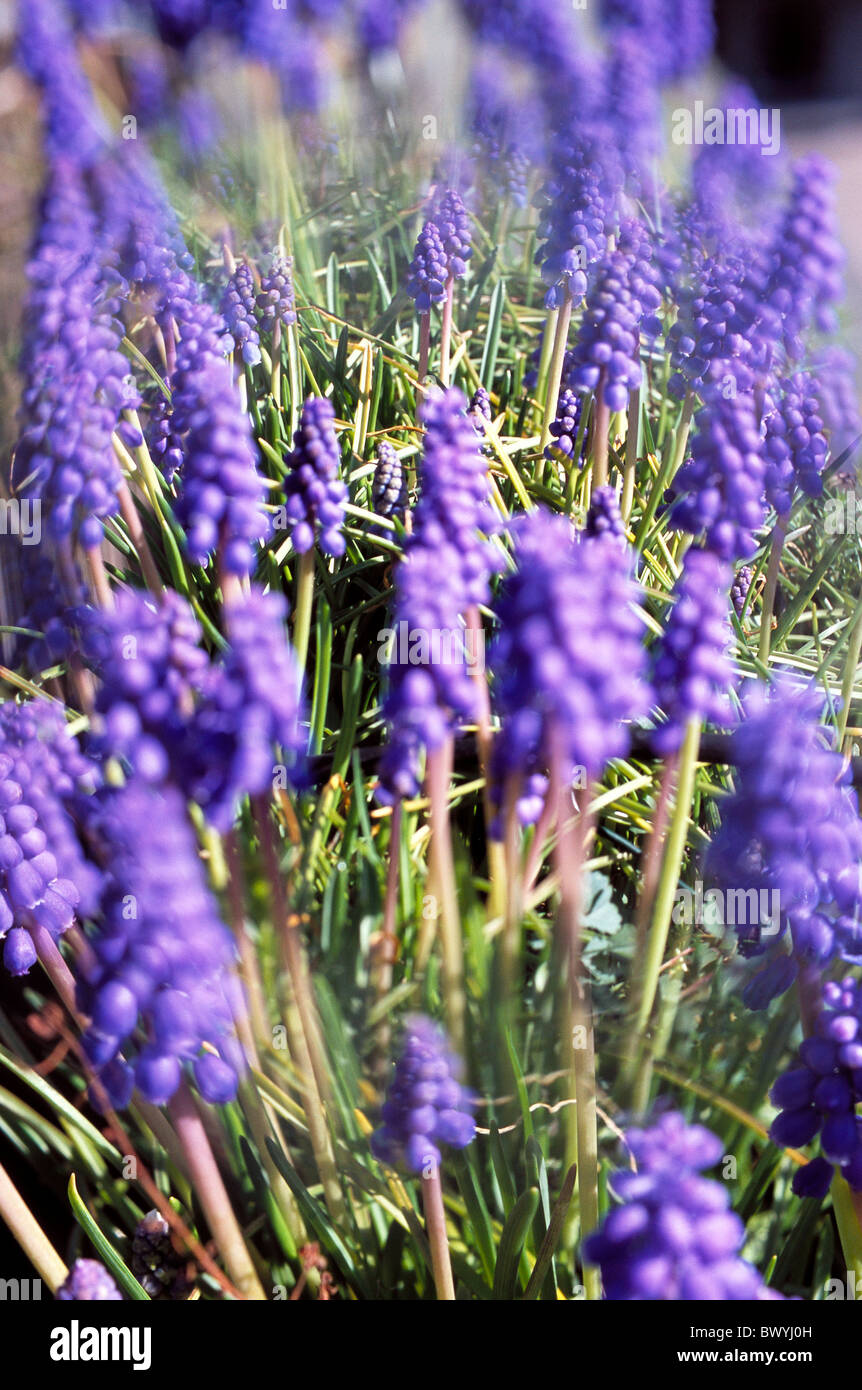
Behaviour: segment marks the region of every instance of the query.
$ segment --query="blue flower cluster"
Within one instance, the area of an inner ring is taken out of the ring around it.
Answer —
[[[854,1191],[862,1191],[862,1123],[855,1112],[862,1099],[862,983],[850,977],[824,984],[815,1033],[801,1042],[798,1067],[790,1068],[780,1076],[770,1094],[780,1113],[771,1125],[770,1136],[778,1145],[797,1147],[808,1144],[819,1134],[822,1154],[794,1173],[793,1187],[798,1196],[822,1198],[826,1194],[836,1168]]]
[[[252,366],[261,361],[259,336],[255,314],[256,300],[252,271],[246,263],[239,263],[229,279],[222,296],[221,311],[233,342],[233,350],[238,351],[246,365]]]
[[[730,1210],[728,1186],[703,1176],[703,1170],[716,1165],[724,1150],[719,1138],[703,1126],[687,1123],[681,1114],[667,1113],[648,1128],[627,1130],[624,1141],[637,1165],[636,1172],[618,1170],[611,1179],[612,1189],[622,1203],[608,1212],[599,1230],[587,1237],[583,1247],[584,1258],[600,1267],[607,1300],[731,1301],[777,1299],[782,1296],[766,1287],[756,1269],[739,1256],[746,1231],[740,1218]]]
[[[645,682],[641,623],[634,609],[635,593],[625,547],[589,538],[578,543],[567,519],[539,510],[513,523],[517,569],[503,580],[495,608],[500,627],[488,659],[495,678],[494,695],[502,721],[501,741],[509,775],[526,775],[558,765],[562,777],[570,778],[579,767],[595,778],[610,759],[624,755],[629,741],[627,723],[645,713],[649,702]]]
[[[693,719],[727,725],[732,715],[729,694],[734,682],[734,670],[730,656],[731,634],[728,616],[728,596],[731,574],[727,563],[710,551],[691,548],[685,554],[682,572],[673,589],[674,602],[658,647],[653,670],[653,680],[656,702],[665,714],[667,722],[659,726],[653,737],[653,745],[664,754],[679,749],[688,722]]]
[[[257,297],[257,307],[261,315],[261,327],[264,331],[273,334],[278,324],[287,327],[296,322],[295,298],[292,275],[293,265],[291,258],[277,248],[272,254],[270,268],[261,281],[261,290]]]
[[[285,458],[288,471],[284,481],[285,513],[293,547],[300,554],[309,552],[317,539],[323,552],[333,556],[343,555],[345,548],[345,539],[342,531],[348,494],[346,486],[340,478],[341,454],[334,427],[335,414],[331,401],[324,397],[311,397],[305,402],[293,440],[294,448]]]
[[[828,446],[821,414],[819,383],[809,373],[799,372],[778,383],[780,394],[776,400],[768,399],[763,418],[764,446],[767,461],[765,481],[766,496],[769,503],[781,515],[789,512],[797,486],[807,497],[819,497],[823,490],[822,475],[827,462]]]
[[[669,508],[669,528],[703,537],[703,545],[727,561],[751,558],[756,547],[755,536],[767,518],[764,493],[766,467],[752,398],[746,395],[725,397],[720,390],[712,390],[707,407],[697,417],[690,459],[681,467],[664,499]]]
[[[389,1164],[403,1163],[411,1172],[428,1176],[438,1169],[442,1159],[440,1144],[463,1150],[475,1136],[472,1098],[460,1082],[461,1063],[449,1050],[445,1034],[431,1019],[416,1015],[407,1022],[403,1047],[382,1110],[383,1125],[371,1136],[372,1151],[377,1158]]]
[[[167,1102],[181,1083],[184,1065],[190,1065],[199,1093],[209,1102],[222,1103],[234,1098],[241,1056],[233,1034],[237,1009],[242,1007],[232,969],[235,948],[206,883],[183,799],[172,786],[156,790],[135,779],[122,788],[105,793],[91,827],[110,873],[97,932],[90,939],[96,962],[78,982],[78,1004],[91,1020],[83,1044],[111,1104],[118,1109],[127,1106],[134,1086],[154,1105]]]
[[[408,502],[407,484],[401,460],[392,444],[384,440],[377,446],[377,460],[372,482],[372,508],[380,517],[403,522]]]
[[[247,575],[253,567],[255,547],[268,536],[269,522],[263,507],[264,492],[248,417],[243,412],[225,356],[225,338],[222,320],[207,305],[200,303],[184,318],[172,381],[173,429],[183,440],[182,488],[177,507],[177,517],[186,530],[189,554],[195,563],[205,565],[216,551],[225,573]]]
[[[732,736],[735,789],[722,811],[722,824],[707,853],[705,871],[721,885],[758,893],[758,902],[777,906],[778,914],[768,913],[763,923],[755,911],[751,921],[736,925],[741,954],[767,957],[764,967],[750,982],[743,997],[750,1007],[763,1008],[795,979],[797,962],[823,966],[836,955],[857,963],[862,957],[862,930],[859,925],[862,888],[862,824],[844,760],[834,747],[834,734],[820,722],[824,700],[814,687],[797,686],[787,678],[777,682],[771,694],[758,685],[749,690],[744,700],[745,717]],[[788,957],[779,939],[789,929],[792,957]]]

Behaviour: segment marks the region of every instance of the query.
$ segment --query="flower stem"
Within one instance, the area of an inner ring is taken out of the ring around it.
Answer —
[[[621,501],[621,513],[624,522],[627,526],[632,508],[637,467],[641,394],[639,389],[631,394],[629,402],[626,433],[623,487]]]
[[[838,713],[838,728],[839,746],[844,744],[855,680],[859,666],[862,649],[862,613],[860,613],[851,632],[841,681],[841,707]]]
[[[442,315],[440,349],[440,378],[444,387],[448,387],[450,380],[450,355],[453,311],[454,289],[454,277],[450,275],[446,283]]]
[[[266,1301],[266,1295],[259,1280],[234,1213],[199,1114],[186,1084],[182,1083],[169,1105],[176,1131],[182,1145],[195,1191],[232,1280],[246,1298],[256,1301]]]
[[[592,483],[594,488],[605,486],[608,480],[608,454],[610,415],[609,409],[604,399],[604,381],[601,380],[596,394],[595,409],[592,426],[590,454],[592,469]]]
[[[426,1228],[431,1254],[434,1282],[439,1301],[456,1301],[447,1236],[439,1165],[435,1165],[430,1175],[423,1174],[421,1181]]]
[[[559,903],[556,926],[561,955],[566,960],[568,986],[563,1041],[564,1055],[571,1050],[572,1079],[575,1101],[575,1153],[570,1139],[565,1167],[577,1164],[579,1231],[581,1242],[598,1226],[598,1163],[595,1042],[591,994],[583,964],[582,941],[583,876],[587,842],[591,829],[591,818],[585,810],[573,821],[569,780],[564,775],[562,759],[558,755],[553,758],[552,789],[557,819],[556,869],[559,875]],[[596,1267],[584,1266],[583,1275],[587,1299],[594,1300],[601,1298],[600,1274]],[[583,794],[584,807],[590,802],[589,788]]]
[[[675,800],[652,916],[644,963],[642,984],[637,1009],[633,1020],[634,1040],[631,1059],[624,1072],[626,1086],[634,1085],[635,1095],[641,1104],[645,1103],[645,1089],[649,1083],[651,1069],[645,1036],[653,1010],[670,927],[674,902],[685,851],[700,739],[700,721],[692,718],[688,724],[680,751]]]
[[[419,353],[417,371],[417,395],[422,392],[424,380],[427,376],[430,352],[431,314],[430,310],[420,314],[419,343]]]
[[[450,736],[442,746],[428,753],[426,779],[430,810],[429,880],[436,898],[436,914],[439,925],[443,963],[443,986],[449,1030],[456,1053],[464,1053],[466,1004],[463,973],[463,952],[448,807],[448,794],[453,755],[452,740]]]
[[[543,452],[551,437],[550,430],[556,415],[572,310],[571,296],[567,293],[558,314],[552,354],[545,396],[545,403],[540,446]],[[537,468],[539,478],[544,466],[540,458]]]
[[[771,640],[771,629],[775,598],[782,554],[790,514],[786,513],[778,517],[772,536],[770,555],[762,599],[758,653],[758,658],[765,666],[768,662]]]
[[[53,1294],[67,1277],[68,1269],[29,1209],[4,1168],[0,1165],[0,1215],[14,1238],[34,1267],[50,1289]]]
[[[308,651],[314,593],[314,552],[313,548],[299,555],[298,562],[297,593],[294,617],[293,642],[300,671],[305,673]]]

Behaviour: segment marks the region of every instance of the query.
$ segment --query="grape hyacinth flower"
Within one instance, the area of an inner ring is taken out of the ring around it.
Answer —
[[[612,1190],[622,1203],[608,1212],[600,1228],[583,1243],[584,1258],[601,1268],[606,1300],[728,1301],[777,1299],[782,1296],[766,1287],[756,1269],[739,1256],[746,1232],[741,1219],[729,1209],[728,1185],[706,1178],[702,1171],[717,1164],[723,1153],[722,1141],[704,1126],[687,1123],[682,1115],[671,1111],[647,1128],[627,1130],[624,1143],[637,1163],[637,1171],[618,1170],[611,1179]]]
[[[655,659],[653,677],[656,701],[667,718],[653,734],[653,745],[663,754],[679,750],[689,720],[726,725],[732,716],[729,695],[734,681],[733,665],[729,653],[731,634],[727,611],[730,569],[727,563],[710,551],[691,548],[685,554],[682,572],[674,587],[674,600]]]
[[[754,571],[750,565],[742,565],[733,579],[730,592],[735,612],[739,618],[743,616],[751,587]]]
[[[371,1147],[375,1157],[389,1164],[403,1164],[416,1175],[439,1166],[442,1160],[440,1144],[462,1150],[474,1139],[476,1127],[472,1112],[474,1101],[460,1081],[461,1063],[450,1051],[443,1030],[426,1016],[416,1016],[408,1020],[403,1047],[382,1110],[383,1125],[371,1136]]]
[[[466,410],[467,400],[457,387],[429,392],[420,410],[420,422],[425,429],[420,470],[420,498],[414,512],[414,535],[411,544],[433,550],[438,546],[451,545],[451,555],[457,557],[456,577],[461,591],[462,612],[470,606],[487,602],[490,575],[501,564],[489,540],[499,529],[499,521],[490,501],[486,461],[480,450],[475,431]]]
[[[89,917],[97,910],[101,895],[102,875],[84,854],[77,831],[78,824],[85,823],[91,796],[101,784],[101,771],[97,764],[81,750],[58,706],[39,700],[25,703],[5,702],[0,709],[0,745],[12,760],[12,777],[20,786],[27,805],[36,813],[38,824],[57,862],[59,877],[75,885],[78,916]]]
[[[461,617],[464,607],[464,591],[459,579],[461,555],[445,537],[435,547],[411,543],[398,567],[391,630],[396,639],[398,659],[388,663],[383,713],[391,732],[379,766],[378,799],[386,804],[419,794],[418,764],[421,751],[434,752],[442,747],[460,723],[472,721],[476,715],[476,688],[470,669],[476,654],[470,651]]]
[[[468,412],[474,424],[476,431],[480,436],[484,436],[484,422],[492,420],[492,411],[489,393],[484,386],[480,384],[470,398]]]
[[[325,554],[337,557],[345,552],[345,540],[342,532],[348,495],[346,486],[339,477],[341,454],[334,426],[335,413],[331,401],[324,397],[310,397],[303,406],[299,424],[294,436],[294,448],[285,458],[288,471],[284,483],[285,504],[284,515],[294,549],[301,555],[310,551],[317,540]]]
[[[123,1301],[122,1295],[110,1273],[97,1261],[80,1257],[74,1263],[67,1277],[58,1288],[54,1296],[57,1301]]]
[[[418,236],[406,283],[407,291],[415,302],[417,311],[421,314],[427,314],[433,304],[440,304],[445,299],[448,270],[445,250],[440,232],[434,220],[429,218],[423,225]]]
[[[395,449],[389,442],[384,440],[377,446],[377,460],[372,482],[371,506],[380,517],[403,523],[408,501],[407,485],[402,464]]]
[[[765,290],[766,301],[781,317],[785,350],[790,361],[798,361],[804,354],[804,334],[812,326],[822,333],[833,334],[838,326],[833,305],[842,298],[844,253],[836,233],[834,205],[834,171],[828,163],[817,155],[808,155],[794,166],[792,187],[789,193],[785,212],[772,249],[772,269]]]
[[[238,351],[246,365],[253,366],[261,361],[261,357],[255,309],[256,303],[252,273],[248,265],[240,262],[229,279],[222,296],[221,310],[234,344],[234,351]]]
[[[184,436],[184,463],[177,515],[187,534],[188,551],[194,563],[206,565],[215,551],[226,574],[243,576],[252,570],[255,546],[268,537],[269,523],[263,507],[264,490],[248,419],[242,409],[224,353],[224,327],[219,317],[202,302],[183,320],[172,383],[174,432]]]
[[[93,741],[97,753],[122,757],[141,779],[153,784],[181,777],[186,758],[189,719],[208,661],[200,646],[201,631],[189,604],[181,595],[167,591],[158,607],[150,595],[136,590],[119,591],[113,611],[91,611],[84,626],[82,650],[101,680],[96,706],[102,724]]]
[[[437,228],[441,241],[447,279],[459,279],[466,273],[468,260],[472,257],[470,226],[470,220],[461,195],[454,188],[444,188],[434,195],[429,208],[429,218]]]
[[[150,1210],[138,1224],[132,1239],[130,1269],[152,1300],[186,1300],[193,1284],[188,1274],[189,1262],[188,1256],[177,1251],[172,1240],[170,1226],[157,1210]]]
[[[640,622],[634,610],[635,593],[624,548],[587,538],[578,543],[567,519],[539,509],[513,523],[517,569],[503,580],[496,607],[499,629],[488,658],[495,678],[496,703],[503,722],[501,742],[508,751],[509,772],[535,771],[537,758],[546,766],[560,756],[569,782],[578,768],[585,768],[589,778],[595,778],[610,759],[624,755],[629,741],[627,722],[645,713],[648,705]]]
[[[583,318],[574,352],[570,383],[578,391],[602,391],[605,403],[610,411],[627,410],[629,394],[639,388],[641,380],[639,345],[639,329],[644,310],[627,286],[629,262],[625,254],[617,249],[603,260],[587,296]]]
[[[763,1008],[794,980],[799,964],[821,967],[836,955],[855,962],[862,960],[862,934],[858,926],[862,896],[862,825],[848,770],[834,744],[834,733],[821,723],[823,698],[814,687],[797,686],[786,677],[769,693],[758,685],[749,690],[744,700],[745,717],[731,737],[736,788],[723,809],[721,827],[707,852],[705,871],[716,882],[745,892],[748,905],[755,890],[759,907],[735,926],[742,956],[767,956],[763,970],[753,977],[743,997],[750,1008]],[[779,940],[789,930],[791,954],[788,958]]]
[[[584,526],[584,536],[592,540],[608,538],[625,544],[627,538],[625,524],[622,517],[616,491],[612,486],[597,488],[592,492]]]
[[[690,458],[680,469],[665,497],[671,529],[703,536],[704,547],[726,560],[749,559],[756,549],[755,534],[764,524],[766,513],[764,492],[766,467],[752,398],[744,395],[726,398],[718,390],[711,392],[706,407],[697,417]]]
[[[823,492],[822,474],[826,464],[828,448],[819,401],[819,383],[807,373],[799,372],[777,383],[781,394],[776,399],[768,398],[763,417],[764,447],[767,461],[765,483],[767,500],[780,516],[790,510],[797,486],[807,497],[818,498]]]
[[[218,665],[209,670],[189,733],[192,766],[189,775],[191,793],[216,828],[226,832],[233,823],[237,802],[245,795],[254,796],[269,790],[280,773],[295,785],[303,781],[303,760],[307,743],[299,668],[286,634],[287,602],[281,595],[256,589],[224,606],[224,614],[229,646]],[[274,763],[276,752],[283,762]]]
[[[826,1194],[836,1169],[854,1191],[862,1191],[862,1126],[855,1109],[862,1101],[862,983],[849,976],[842,980],[824,983],[814,1034],[801,1042],[798,1066],[791,1067],[778,1078],[770,1094],[780,1113],[771,1125],[770,1136],[777,1145],[797,1147],[809,1144],[819,1135],[822,1154],[794,1173],[793,1190],[799,1196],[822,1198]]]
[[[546,458],[566,468],[570,467],[574,459],[574,453],[583,407],[583,397],[571,389],[566,388],[560,394],[556,410],[556,416],[550,427],[551,440],[544,451]],[[580,469],[586,460],[586,437],[581,442],[577,464]]]
[[[21,784],[14,778],[15,760],[8,752],[0,751],[0,900],[0,938],[4,941],[3,962],[9,972],[18,976],[27,973],[36,960],[36,950],[31,937],[32,928],[44,929],[55,940],[73,924],[78,897],[76,885],[60,876],[58,864],[35,808],[27,799]]]
[[[205,879],[182,795],[170,785],[158,791],[136,780],[106,794],[92,824],[93,834],[110,872],[99,930],[90,938],[96,962],[78,982],[78,1006],[92,1020],[84,1036],[84,1048],[113,1107],[126,1107],[134,1085],[152,1104],[165,1104],[180,1087],[184,1066],[191,1067],[200,1096],[212,1103],[224,1103],[234,1097],[242,1058],[233,1035],[236,1012],[242,1007],[231,971],[234,959],[233,939],[221,920]]]
[[[272,255],[269,271],[262,277],[261,290],[257,297],[257,307],[261,315],[261,327],[263,331],[273,334],[278,324],[286,328],[296,322],[295,297],[292,277],[293,261],[282,250],[276,249]]]

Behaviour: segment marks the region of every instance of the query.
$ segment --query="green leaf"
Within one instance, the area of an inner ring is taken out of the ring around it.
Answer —
[[[67,1190],[71,1207],[76,1220],[82,1228],[101,1259],[126,1295],[134,1301],[151,1301],[149,1296],[104,1235],[85,1205],[78,1192],[74,1172],[70,1176]]]
[[[520,1196],[512,1210],[504,1226],[499,1245],[494,1273],[493,1296],[495,1300],[513,1300],[521,1254],[530,1231],[531,1224],[539,1203],[539,1191],[534,1186]]]

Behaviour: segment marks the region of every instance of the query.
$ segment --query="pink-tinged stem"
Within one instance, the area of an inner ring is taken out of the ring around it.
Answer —
[[[454,277],[450,275],[446,283],[445,296],[442,314],[440,350],[440,376],[442,384],[447,388],[450,382],[450,357],[454,293]]]
[[[438,1301],[455,1301],[455,1293],[447,1235],[439,1165],[433,1165],[433,1170],[428,1174],[423,1173],[421,1183],[426,1229],[431,1254],[433,1274]]]
[[[396,932],[401,830],[403,815],[402,803],[398,800],[393,807],[390,823],[389,851],[382,925],[373,949],[372,968],[372,981],[375,1000],[380,1002],[392,989],[393,969],[398,950],[398,941]],[[380,1077],[388,1065],[387,1056],[391,1034],[389,1019],[385,1014],[375,1030],[375,1055],[373,1071]]]
[[[175,1129],[182,1145],[195,1193],[200,1201],[210,1228],[232,1280],[245,1298],[255,1301],[266,1301],[266,1295],[259,1280],[234,1213],[199,1114],[187,1086],[183,1081],[169,1105]]]
[[[33,924],[28,928],[39,959],[61,999],[71,1016],[81,1023],[82,1017],[77,1009],[76,1000],[75,981],[55,942],[48,931],[43,927]]]
[[[427,759],[426,783],[430,814],[429,878],[436,901],[436,916],[439,925],[443,965],[443,991],[446,1004],[447,1022],[454,1048],[459,1054],[464,1052],[466,1020],[466,1003],[463,974],[463,951],[448,806],[448,796],[453,759],[453,741],[450,735],[441,747],[429,753]]]
[[[113,592],[109,582],[100,546],[96,546],[84,551],[85,557],[97,605],[107,611],[112,611],[115,605]]]
[[[141,523],[134,499],[126,481],[122,479],[117,489],[117,495],[123,517],[138,556],[143,576],[150,591],[161,601],[163,593],[163,586]]]

